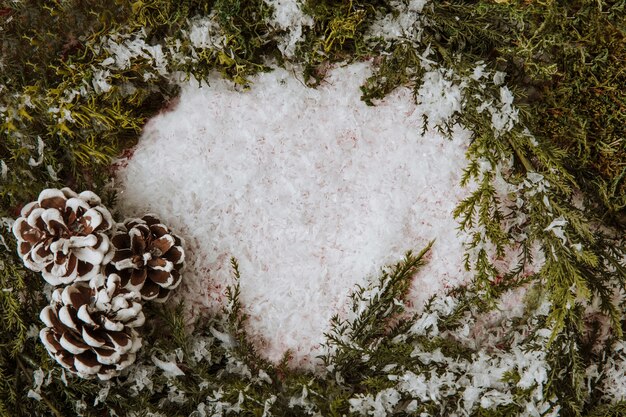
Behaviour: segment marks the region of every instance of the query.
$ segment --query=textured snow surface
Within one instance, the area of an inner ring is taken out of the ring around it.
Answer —
[[[331,315],[345,313],[351,289],[378,274],[384,265],[397,262],[408,249],[419,249],[436,238],[427,266],[416,275],[412,295],[413,306],[419,310],[429,295],[470,279],[462,267],[463,236],[457,236],[457,225],[450,212],[469,191],[459,186],[461,170],[467,163],[464,155],[469,133],[459,129],[452,141],[432,131],[421,136],[422,113],[449,115],[450,101],[442,89],[438,101],[428,97],[428,108],[415,106],[410,89],[398,89],[376,107],[369,107],[359,100],[361,83],[370,73],[369,64],[361,63],[333,70],[320,89],[307,88],[295,76],[281,69],[256,77],[250,91],[242,92],[215,76],[206,87],[193,82],[184,85],[178,106],[153,118],[147,125],[131,159],[123,162],[117,176],[121,214],[132,216],[152,211],[186,240],[187,266],[183,284],[177,294],[197,311],[215,311],[224,303],[224,289],[232,280],[230,257],[236,257],[240,264],[243,305],[251,317],[249,330],[267,357],[277,361],[288,348],[293,351],[294,365],[313,366]]]

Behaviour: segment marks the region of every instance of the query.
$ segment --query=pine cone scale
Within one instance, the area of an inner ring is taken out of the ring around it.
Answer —
[[[147,266],[148,266],[153,269],[157,269],[169,271],[173,270],[174,264],[170,261],[164,258],[155,258],[147,261]]]
[[[58,316],[59,320],[67,327],[75,331],[79,331],[77,323],[78,319],[75,312],[68,307],[64,306],[59,309]]]
[[[31,252],[31,260],[38,263],[51,262],[49,261],[55,257],[49,251],[49,246],[46,241],[42,241],[44,242],[38,243],[32,247]]]
[[[58,340],[63,349],[73,354],[79,354],[89,350],[90,346],[83,342],[79,338],[75,337],[73,333],[69,331],[65,331]]]
[[[111,261],[117,268],[122,269],[131,268],[134,263],[132,260],[133,252],[129,249],[117,249]],[[120,264],[119,266],[116,264]],[[121,264],[119,263],[124,262]]]
[[[63,231],[67,229],[63,223],[63,219],[61,214],[58,209],[45,209],[41,214],[40,219],[45,223],[45,227],[49,230],[55,231],[59,230]]]
[[[155,237],[159,238],[169,233],[169,230],[164,224],[158,223],[149,226],[150,231]]]
[[[16,222],[16,226],[15,227],[19,235],[24,241],[29,243],[34,244],[40,241],[43,234],[41,231],[29,225],[27,221],[23,218],[19,218]]]
[[[93,349],[96,353],[96,359],[99,364],[106,365],[113,365],[120,361],[122,355],[120,353],[110,349]]]
[[[82,373],[88,375],[93,375],[98,373],[102,369],[102,364],[98,360],[96,355],[89,351],[77,356],[72,358],[66,357],[64,363],[69,364],[69,368],[74,372]]]
[[[174,264],[182,264],[184,261],[184,253],[181,248],[180,246],[173,246],[164,256],[164,258],[168,260]]]
[[[100,212],[93,208],[91,208],[82,216],[79,222],[82,227],[82,232],[88,234],[93,233],[99,226],[103,224],[104,219]]]
[[[39,206],[46,209],[49,208],[53,208],[60,209],[64,207],[67,199],[66,195],[61,190],[53,189],[48,189],[41,192],[39,196],[38,201]]]
[[[140,291],[142,296],[145,300],[153,300],[159,295],[159,291],[160,287],[152,281],[150,280],[146,280],[144,285],[143,286]]]
[[[133,287],[139,287],[143,286],[146,280],[147,276],[147,269],[143,268],[141,269],[136,269],[132,271],[130,278],[130,285]]]
[[[64,349],[53,335],[52,332],[47,330],[48,329],[43,329],[40,333],[40,338],[45,346],[49,352],[54,353],[60,352]]]
[[[80,246],[74,246],[73,252],[79,260],[93,264],[101,264],[104,260],[105,256],[109,249],[109,242],[101,236],[89,235],[95,238],[93,239],[84,239],[79,242]]]
[[[140,227],[135,227],[129,231],[129,235],[131,244],[130,248],[132,253],[137,255],[138,254],[143,254],[146,249],[146,244],[144,236],[148,233]]]
[[[83,286],[71,286],[66,288],[66,290],[62,292],[61,296],[64,303],[79,308],[84,305],[88,304],[90,302],[91,294],[89,287]]]
[[[127,334],[119,332],[111,332],[107,334],[107,335],[114,346],[117,350],[121,351],[121,353],[125,353],[129,350],[132,345],[131,338]],[[97,348],[95,352],[98,352]]]
[[[156,256],[161,256],[171,249],[174,245],[174,238],[170,235],[165,235],[160,237],[152,242],[152,246],[153,250],[157,250]]]
[[[54,328],[61,328],[62,324],[58,318],[56,314],[54,314],[51,306],[46,306],[40,313],[40,318],[44,323],[47,327]]]
[[[148,273],[148,277],[155,283],[163,287],[168,287],[173,284],[174,280],[173,276],[170,272],[166,271],[157,270],[153,269]]]
[[[94,330],[83,327],[81,333],[84,341],[90,346],[96,348],[102,347],[106,344],[106,340],[104,336],[99,334],[98,330]]]
[[[114,247],[119,248],[130,248],[130,238],[127,234],[122,233],[114,235],[111,239],[111,242]]]

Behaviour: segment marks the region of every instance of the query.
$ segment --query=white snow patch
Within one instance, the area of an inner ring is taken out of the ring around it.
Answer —
[[[449,95],[431,95],[419,107],[413,102],[411,90],[400,88],[374,108],[361,102],[359,87],[372,70],[368,64],[360,63],[333,70],[321,88],[310,89],[288,72],[280,69],[253,78],[254,86],[247,92],[236,91],[230,83],[215,76],[200,88],[195,80],[183,85],[180,103],[172,112],[160,114],[149,122],[131,160],[118,174],[121,213],[132,217],[152,211],[186,240],[188,266],[178,295],[197,308],[216,311],[224,304],[224,288],[232,282],[230,257],[238,258],[241,274],[241,299],[250,317],[250,335],[267,342],[261,349],[270,360],[279,360],[287,348],[293,352],[295,365],[314,366],[331,315],[348,311],[348,294],[387,264],[398,262],[406,250],[423,248],[431,239],[436,239],[426,266],[418,273],[412,292],[412,304],[419,309],[431,294],[469,280],[470,274],[463,270],[463,236],[458,237],[452,210],[469,191],[459,186],[469,132],[459,129],[451,141],[433,131],[421,136],[422,116],[428,102],[438,109],[445,105],[456,108]]]
[[[38,166],[43,162],[44,154],[44,143],[42,139],[38,135],[37,139],[38,143],[37,150],[39,156],[37,160],[31,157],[29,160],[29,166],[34,167]]]

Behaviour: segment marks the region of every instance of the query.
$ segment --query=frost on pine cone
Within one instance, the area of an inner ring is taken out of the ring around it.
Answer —
[[[68,188],[43,190],[37,200],[24,206],[19,217],[13,225],[13,232],[18,242],[18,252],[26,267],[37,272],[41,272],[44,279],[52,285],[64,285],[79,281],[87,281],[101,273],[101,265],[107,262],[111,255],[109,239],[105,232],[113,226],[111,214],[101,203],[100,198],[90,190],[77,194]]]
[[[145,320],[139,295],[120,287],[119,277],[99,275],[89,283],[76,283],[54,291],[51,304],[42,310],[40,317],[47,327],[41,330],[40,335],[41,340],[51,356],[61,365],[72,372],[84,378],[89,378],[96,375],[103,380],[112,378],[135,361],[137,352],[142,342],[135,328],[143,325]]]
[[[130,290],[139,291],[143,299],[163,302],[168,298],[170,291],[174,289],[181,283],[181,272],[184,266],[184,252],[182,246],[182,240],[174,234],[154,216],[146,215],[139,219],[130,219],[125,221],[123,225],[119,225],[117,233],[112,237],[111,241],[115,251],[113,258],[106,269],[108,274],[117,274],[121,279],[122,286]]]

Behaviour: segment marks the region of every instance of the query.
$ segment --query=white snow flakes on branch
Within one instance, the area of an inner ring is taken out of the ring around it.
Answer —
[[[496,107],[490,106],[486,108],[492,114],[492,124],[495,130],[498,134],[501,132],[507,132],[512,130],[518,120],[518,110],[513,105],[513,95],[506,85],[500,88],[500,102]]]
[[[626,401],[626,384],[623,382],[626,381],[626,342],[622,341],[616,341],[612,349],[613,357],[608,360],[602,372],[604,374],[604,378],[601,389],[604,394],[604,399],[614,404],[622,401]]]
[[[395,9],[395,13],[388,13],[378,17],[378,19],[372,23],[365,37],[370,39],[371,42],[381,38],[386,41],[406,40],[411,41],[418,41],[421,35],[421,20],[420,16],[423,9],[430,0],[410,0],[408,3],[404,1],[393,0],[388,3]]]
[[[564,246],[566,245],[568,240],[565,235],[564,227],[569,223],[562,215],[552,221],[544,230],[546,232],[550,231],[558,238],[559,238]]]
[[[471,416],[478,408],[491,409],[520,401],[524,411],[519,415],[528,417],[557,416],[560,408],[553,406],[554,399],[545,397],[544,390],[548,381],[548,366],[545,347],[551,333],[547,328],[535,331],[534,342],[539,348],[530,350],[523,349],[514,342],[510,350],[493,350],[493,345],[489,343],[489,352],[480,349],[468,358],[461,356],[445,356],[440,349],[429,351],[419,344],[415,345],[411,357],[416,358],[422,363],[423,371],[419,374],[409,371],[393,372],[392,368],[387,378],[396,384],[374,395],[357,394],[350,401],[351,411],[363,416],[385,416],[398,411],[414,413],[424,404],[432,403],[440,405],[445,404],[450,417]],[[452,313],[456,304],[454,299],[445,300],[438,297],[431,309],[431,313],[422,313],[421,322],[444,319]],[[473,327],[481,325],[466,313],[465,326]],[[464,330],[456,330],[440,336],[457,339]],[[521,400],[515,394],[515,390],[530,390],[530,395]],[[514,340],[521,340],[527,330],[519,329],[512,335]],[[431,328],[425,333],[419,333],[430,338],[440,335]],[[544,316],[548,311],[543,305],[536,310],[536,316]],[[536,326],[536,317],[527,324],[531,327]],[[450,401],[454,397],[460,398],[459,402]],[[400,406],[400,399],[405,401]]]
[[[418,106],[416,112],[427,116],[430,128],[446,123],[454,114],[462,110],[463,89],[465,85],[454,80],[454,75],[450,70],[434,69],[425,73],[422,79],[422,83],[417,93]]]
[[[176,356],[171,354],[166,357],[166,360],[162,360],[155,356],[152,356],[152,360],[154,364],[162,370],[164,374],[169,378],[174,377],[181,376],[185,375],[183,371],[179,368],[176,362]]]
[[[290,58],[294,56],[297,44],[302,38],[304,28],[312,26],[314,22],[312,17],[304,14],[301,8],[302,2],[298,0],[264,0],[267,4],[273,6],[274,10],[273,18],[271,22],[275,27],[285,31],[286,33],[279,42],[278,47],[285,57]]]

